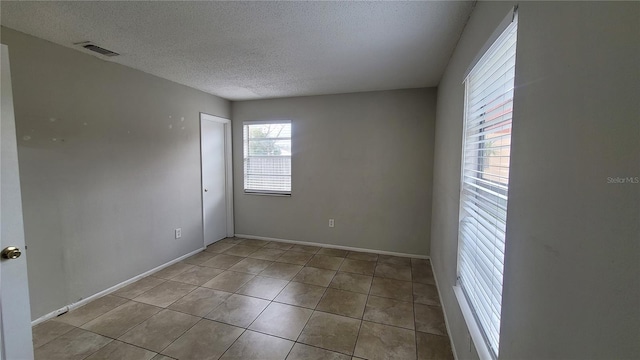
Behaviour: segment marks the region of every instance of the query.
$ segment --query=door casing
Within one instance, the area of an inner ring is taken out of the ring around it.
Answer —
[[[205,233],[205,218],[204,179],[202,145],[202,125],[203,121],[212,121],[224,124],[225,150],[225,183],[226,221],[226,233],[227,237],[234,237],[233,199],[233,195],[232,140],[232,134],[231,130],[232,126],[231,120],[200,112],[200,128],[201,160],[201,193],[202,215],[202,220],[203,246],[207,247]]]

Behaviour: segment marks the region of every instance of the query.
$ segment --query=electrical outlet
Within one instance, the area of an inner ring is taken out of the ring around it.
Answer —
[[[335,224],[334,221],[334,219],[329,219],[329,227],[333,228]]]
[[[176,228],[175,231],[175,239],[180,239],[181,237],[181,228]]]

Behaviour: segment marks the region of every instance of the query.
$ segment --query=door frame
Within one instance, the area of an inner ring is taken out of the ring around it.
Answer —
[[[225,169],[225,197],[227,218],[226,231],[227,237],[232,237],[236,234],[234,233],[233,188],[232,148],[232,121],[228,119],[200,112],[200,120],[199,124],[200,138],[200,154],[201,188],[202,225],[203,239],[202,237],[203,244],[206,248],[205,229],[205,214],[204,191],[204,181],[202,147],[202,121],[212,121],[224,124]]]

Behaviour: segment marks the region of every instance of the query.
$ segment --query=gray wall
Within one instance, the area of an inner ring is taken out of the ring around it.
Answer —
[[[229,118],[230,105],[227,101],[205,93],[2,27],[2,43],[9,45],[13,85],[28,261],[32,314],[35,318],[119,283],[203,246],[200,184],[199,111]],[[182,239],[175,240],[173,230],[182,227]]]
[[[235,233],[336,245],[427,255],[429,246],[431,198],[432,160],[436,89],[405,90],[233,102],[232,107],[234,138]],[[282,197],[245,195],[243,191],[242,122],[248,120],[269,120],[284,119],[292,121],[292,197]],[[328,228],[328,218],[335,218],[335,228]]]
[[[510,184],[500,359],[608,359],[636,358],[640,352],[640,297],[638,275],[640,271],[640,183],[610,184],[607,177],[640,177],[640,108],[638,100],[640,93],[640,3],[555,3],[521,2],[520,6]],[[438,89],[431,254],[456,351],[460,359],[478,357],[469,343],[468,332],[452,290],[456,275],[457,229],[463,109],[463,73],[513,3],[478,2]]]

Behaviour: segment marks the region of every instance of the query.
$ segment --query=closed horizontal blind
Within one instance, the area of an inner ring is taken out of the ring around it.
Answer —
[[[517,17],[502,33],[470,72],[465,82],[465,118],[459,225],[458,281],[472,310],[488,346],[494,357],[498,355],[499,346],[506,224],[508,197],[511,135],[517,34]]]
[[[250,193],[269,193],[286,195],[291,194],[291,121],[279,121],[277,122],[244,122],[243,127],[244,149],[244,191]]]

